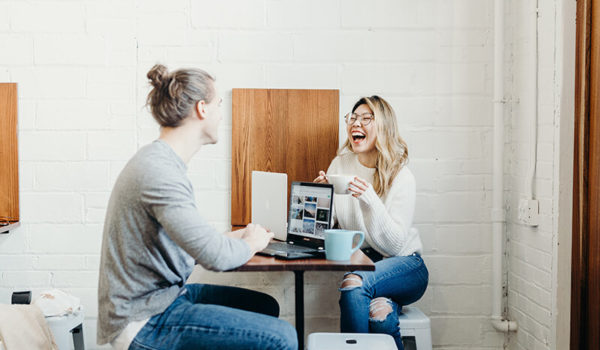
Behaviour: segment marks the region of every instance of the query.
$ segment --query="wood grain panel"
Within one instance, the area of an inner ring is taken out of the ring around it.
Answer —
[[[243,206],[234,204],[241,203],[249,203],[251,200],[249,188],[250,178],[250,154],[249,150],[250,144],[250,127],[253,117],[255,111],[262,113],[256,109],[260,106],[254,106],[254,93],[249,93],[245,94],[237,93],[234,88],[232,96],[232,108],[234,121],[232,124],[232,188],[231,209],[232,225],[239,225],[250,220],[250,212],[244,210]],[[236,117],[238,115],[244,117]]]
[[[590,73],[589,98],[590,103],[589,128],[590,135],[589,140],[589,213],[594,215],[589,215],[588,245],[587,292],[587,322],[585,326],[588,328],[587,341],[588,349],[597,348],[600,344],[600,301],[600,214],[600,166],[600,65],[600,3],[596,1],[592,4],[590,65],[589,69]]]
[[[252,170],[288,173],[288,198],[291,181],[312,181],[320,170],[326,170],[330,162],[335,156],[338,144],[339,90],[299,90],[277,89],[233,89],[232,94],[232,221],[232,226],[243,226],[251,221],[251,174]]]
[[[337,150],[338,136],[339,104],[332,104],[332,99],[338,99],[337,95],[334,97],[312,91],[304,92],[295,91],[290,94],[288,102],[291,110],[301,111],[289,119],[288,128],[288,150],[290,163],[287,168],[290,174],[296,174],[296,177],[289,181],[312,181],[318,174],[319,169],[326,171]]]
[[[589,105],[589,50],[590,46],[589,37],[590,19],[589,12],[591,4],[591,0],[580,0],[577,5],[576,54],[575,115],[574,138],[574,164],[573,199],[572,265],[571,286],[571,324],[570,349],[584,349],[585,341],[580,341],[586,332],[581,326],[587,317],[586,309],[582,307],[585,303],[586,285],[585,271],[587,250],[586,248],[587,224],[586,220],[588,216],[587,205],[587,165]]]
[[[19,216],[18,158],[17,141],[17,83],[0,83],[0,160],[1,164],[0,179],[0,217],[0,221],[19,222]]]
[[[252,125],[250,131],[252,139],[250,151],[251,163],[254,168],[250,170],[259,170],[273,172],[285,172],[286,168],[286,152],[284,152],[286,145],[286,137],[285,128],[281,127],[287,122],[284,117],[288,115],[288,107],[286,102],[287,96],[287,90],[261,90],[261,96],[257,96],[260,103],[265,105],[257,108],[261,113],[257,113],[253,114]]]
[[[600,209],[600,72],[600,7],[594,6],[592,0],[579,0],[577,6],[576,78],[575,93],[575,136],[573,211],[571,315],[571,349],[586,350],[597,349],[600,342],[600,305],[598,301],[600,297],[600,217],[597,213]]]

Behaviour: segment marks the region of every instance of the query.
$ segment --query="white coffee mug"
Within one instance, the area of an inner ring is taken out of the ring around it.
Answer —
[[[335,194],[341,195],[346,194],[352,194],[348,189],[350,186],[350,182],[356,177],[352,175],[328,174],[326,177],[329,183],[333,185]]]

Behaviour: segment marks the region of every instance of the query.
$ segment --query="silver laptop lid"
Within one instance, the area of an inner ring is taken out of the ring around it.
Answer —
[[[287,236],[287,174],[283,173],[279,173],[256,171],[252,171],[251,186],[251,211],[252,223],[258,224],[272,231],[275,239],[285,241]]]

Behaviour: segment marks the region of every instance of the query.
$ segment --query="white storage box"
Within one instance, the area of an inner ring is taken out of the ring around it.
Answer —
[[[390,335],[380,334],[346,333],[313,333],[309,335],[308,340],[307,350],[368,350],[372,349],[383,350],[397,350],[394,340]]]

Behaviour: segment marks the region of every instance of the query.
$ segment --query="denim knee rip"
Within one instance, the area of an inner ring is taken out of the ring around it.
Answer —
[[[343,280],[340,286],[339,291],[341,292],[345,291],[349,291],[360,287],[363,285],[363,281],[361,277],[355,274],[350,273],[345,275]]]
[[[379,297],[372,300],[369,307],[369,321],[378,322],[382,322],[386,320],[389,314],[391,314],[393,311],[392,303],[390,299],[383,297]],[[382,312],[384,310],[385,314]]]

